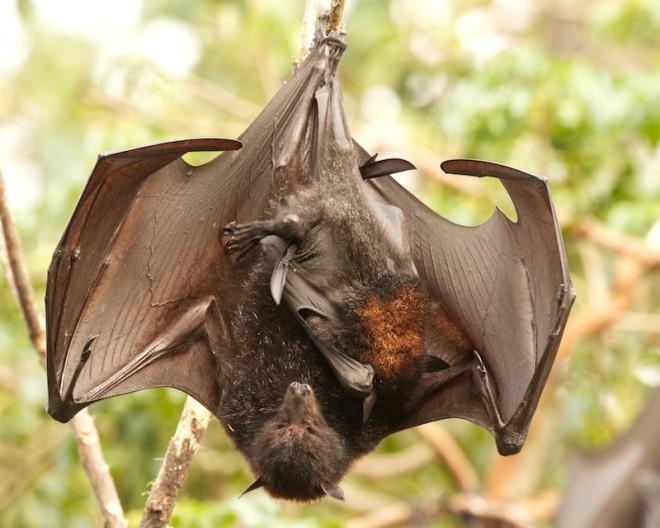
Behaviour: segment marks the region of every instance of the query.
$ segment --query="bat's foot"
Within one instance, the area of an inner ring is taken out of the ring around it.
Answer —
[[[301,219],[297,214],[284,212],[277,215],[274,219],[266,221],[256,221],[244,224],[240,224],[232,222],[223,227],[223,234],[229,239],[225,244],[225,251],[229,254],[239,253],[238,258],[240,260],[255,247],[256,247],[263,238],[273,235],[277,236],[290,243],[294,242],[302,236],[301,227]]]
[[[238,260],[240,260],[248,254],[253,248],[257,246],[262,239],[271,234],[265,227],[266,222],[257,221],[245,224],[240,224],[233,222],[224,226],[223,233],[228,239],[224,246],[226,252],[230,255],[238,253]]]

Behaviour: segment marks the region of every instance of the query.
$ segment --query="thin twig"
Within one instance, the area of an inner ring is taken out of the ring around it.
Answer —
[[[351,471],[352,474],[374,479],[380,479],[411,472],[421,468],[434,461],[435,457],[435,453],[428,445],[420,443],[401,451],[387,454],[371,454],[358,461]]]
[[[303,62],[309,53],[312,47],[314,39],[316,23],[318,18],[319,10],[318,0],[306,0],[301,31],[301,45],[299,63]]]
[[[656,333],[660,334],[660,314],[630,311],[625,313],[619,321],[615,323],[615,327],[619,330],[653,334]]]
[[[499,525],[525,528],[531,526],[525,509],[516,504],[496,501],[490,501],[478,495],[470,494],[457,494],[448,499],[428,500],[418,504],[402,502],[390,504],[353,519],[346,524],[347,528],[384,528],[392,526],[407,526],[416,521],[422,521],[433,518],[443,513],[448,514],[466,516],[485,521],[496,521]]]
[[[335,33],[339,32],[342,23],[343,13],[345,5],[345,0],[332,0],[329,15],[327,27],[327,34]]]
[[[170,442],[158,475],[153,485],[140,522],[140,528],[159,528],[167,526],[175,505],[177,498],[183,487],[194,455],[197,451],[202,437],[209,423],[210,413],[192,398],[188,397],[186,401],[177,429]]]
[[[592,242],[617,253],[630,256],[644,264],[650,266],[656,266],[660,265],[660,251],[649,247],[643,240],[622,234],[592,219],[587,219],[580,222],[575,228],[577,234],[588,239]]]
[[[91,483],[106,528],[122,528],[127,526],[122,507],[117,494],[115,486],[102,452],[97,431],[88,412],[84,409],[70,423],[76,438],[81,461]],[[17,233],[9,210],[3,177],[0,172],[0,219],[8,263],[7,272],[8,279],[12,286],[28,330],[29,337],[39,356],[42,366],[45,366],[46,356],[45,332],[35,303]]]
[[[475,491],[479,485],[479,481],[475,470],[465,454],[452,437],[443,427],[435,423],[428,423],[416,428],[416,430],[430,445],[438,458],[440,458],[452,476],[461,491],[466,492]]]
[[[75,434],[80,459],[91,483],[102,513],[105,528],[122,528],[128,525],[117,493],[115,485],[102,452],[98,432],[94,424],[93,418],[85,408],[71,420],[70,425]]]
[[[39,355],[41,363],[45,367],[46,355],[46,347],[45,334],[41,320],[37,310],[21,250],[17,232],[8,205],[3,175],[0,172],[0,222],[2,226],[2,232],[8,265],[6,269],[7,276],[17,300],[27,327],[29,337]]]

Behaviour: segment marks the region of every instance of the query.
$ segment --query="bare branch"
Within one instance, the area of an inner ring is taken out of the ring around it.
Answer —
[[[416,428],[416,431],[427,441],[434,451],[437,457],[440,458],[451,474],[461,491],[467,492],[476,490],[479,485],[479,481],[476,472],[464,452],[457,444],[449,433],[441,426],[435,423],[428,423]]]
[[[316,24],[319,13],[319,9],[318,0],[306,0],[301,31],[301,46],[299,63],[302,63],[308,55],[313,43]]]
[[[616,324],[616,328],[620,330],[637,332],[642,333],[660,333],[660,314],[654,313],[632,312],[626,312],[620,320]]]
[[[332,0],[329,15],[327,27],[327,34],[335,33],[339,32],[342,22],[343,15],[345,4],[345,0]]]
[[[159,528],[167,526],[175,505],[177,498],[183,487],[194,455],[197,451],[202,437],[209,423],[210,413],[200,404],[188,396],[175,433],[169,443],[167,451],[156,480],[153,484],[140,524],[140,528]]]
[[[462,515],[486,521],[495,521],[502,525],[522,528],[531,526],[526,509],[517,504],[498,501],[490,501],[478,495],[470,494],[457,494],[448,499],[431,500],[416,504],[403,502],[390,504],[353,519],[347,524],[347,528],[382,528],[401,525],[406,526],[417,520],[429,519],[441,514]]]
[[[25,264],[21,251],[17,233],[8,205],[3,176],[0,172],[0,220],[8,265],[6,269],[8,280],[12,287],[28,330],[29,337],[39,355],[41,363],[45,367],[46,349],[45,333],[36,307]]]
[[[357,462],[357,463],[352,469],[352,474],[358,475],[369,478],[379,479],[410,472],[425,466],[433,461],[435,457],[435,452],[425,444],[418,444],[402,451],[389,454],[370,454]]]
[[[80,460],[87,474],[102,512],[104,528],[124,528],[127,524],[119,498],[107,464],[102,453],[99,436],[92,417],[85,408],[71,420],[70,424],[75,434]]]
[[[70,423],[76,438],[81,461],[91,483],[106,528],[123,528],[127,525],[114,483],[102,453],[98,435],[92,419],[86,410],[82,410]],[[17,233],[9,210],[3,177],[0,172],[0,220],[6,250],[8,279],[12,286],[28,330],[29,337],[39,356],[42,366],[46,364],[46,346],[45,331],[36,307]]]
[[[656,266],[660,265],[660,251],[649,247],[643,240],[622,234],[592,219],[581,221],[575,229],[577,234],[588,239],[596,244],[620,254],[629,256],[648,266]]]

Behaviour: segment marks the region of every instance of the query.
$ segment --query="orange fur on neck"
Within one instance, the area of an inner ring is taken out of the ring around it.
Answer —
[[[410,285],[405,285],[398,288],[391,298],[371,297],[357,312],[360,320],[364,346],[359,352],[361,361],[371,364],[377,377],[386,382],[411,379],[418,373],[420,357],[423,355],[424,327],[428,306],[426,299]]]

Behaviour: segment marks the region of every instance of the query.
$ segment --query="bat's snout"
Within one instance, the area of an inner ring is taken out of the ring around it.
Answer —
[[[281,408],[282,415],[289,424],[298,424],[310,419],[318,413],[318,407],[313,389],[307,384],[294,382],[289,385],[283,400]]]
[[[287,392],[292,396],[298,398],[304,399],[309,396],[313,394],[311,387],[307,384],[296,382],[292,382],[289,386]]]

